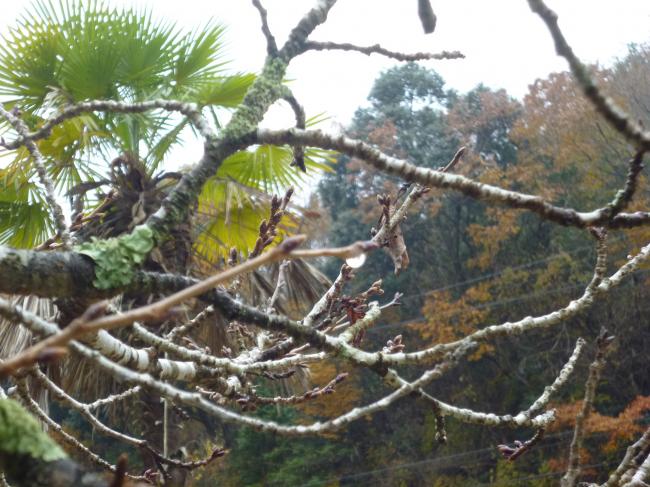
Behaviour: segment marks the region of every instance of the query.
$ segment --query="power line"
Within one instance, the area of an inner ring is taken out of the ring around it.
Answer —
[[[499,276],[505,272],[524,269],[532,267],[535,265],[557,259],[567,255],[573,255],[593,248],[593,245],[585,245],[569,251],[558,252],[544,258],[533,261],[529,261],[516,266],[510,266],[497,271],[482,275],[477,277],[447,285],[421,293],[413,294],[403,297],[402,300],[407,300],[426,295],[435,292],[443,291],[460,287],[466,284],[471,284]],[[610,239],[610,243],[622,241],[625,238],[622,236],[615,239]]]
[[[559,477],[563,476],[566,472],[547,472],[549,473],[530,475],[532,476],[518,477],[511,480],[517,484],[521,482],[544,478],[548,478]],[[583,465],[579,466],[583,469],[594,468],[604,466],[610,467],[618,463],[618,461],[611,461],[609,462],[603,462],[595,464]],[[493,485],[490,483],[481,483],[474,486],[476,487]]]
[[[548,295],[564,292],[581,288],[585,288],[585,284],[576,284],[557,288],[546,288],[535,292],[522,294],[515,297],[492,301],[475,305],[471,307],[478,310],[495,307],[501,305],[522,302]],[[423,315],[396,323],[381,325],[370,328],[367,332],[370,332],[385,329],[400,327],[407,325],[417,325],[426,324],[419,321],[428,319]],[[438,313],[437,316],[452,316],[461,312],[461,311],[454,309],[442,313]],[[630,274],[642,275],[650,272],[650,270],[637,270]]]
[[[409,462],[378,469],[363,471],[337,477],[332,477],[316,485],[324,485],[334,482],[348,481],[379,474],[395,471],[395,470],[419,468],[426,465],[438,464],[442,467],[447,468],[458,468],[463,467],[470,468],[489,463],[486,461],[471,463],[449,463],[449,460],[461,459],[475,455],[489,453],[496,455],[496,447],[485,448],[438,457],[425,459],[413,462]],[[538,451],[554,447],[565,438],[573,435],[573,429],[546,435],[545,440],[552,438],[558,440],[550,443],[546,442],[535,447],[535,451]],[[521,481],[552,476],[560,476],[565,473],[550,472],[552,473],[539,474],[523,477],[515,480]],[[604,462],[597,464],[583,466],[583,468],[590,468],[618,463],[614,461],[612,462]],[[604,436],[608,432],[597,432],[590,435],[590,438]],[[312,483],[308,484],[303,484],[303,487],[307,485],[313,486],[315,484]],[[482,483],[477,485],[491,485]],[[314,466],[313,463],[308,466]]]
[[[414,462],[410,462],[374,470],[361,472],[343,476],[337,478],[336,481],[343,481],[352,480],[378,474],[404,469],[410,469],[419,468],[426,465],[440,466],[445,468],[458,467],[470,467],[480,465],[487,462],[467,463],[450,463],[449,460],[461,459],[478,455],[489,453],[491,457],[496,454],[496,447],[489,447],[477,450],[421,460]],[[563,436],[570,436],[573,432],[568,430]],[[557,445],[554,443],[549,445],[545,445],[546,448]]]

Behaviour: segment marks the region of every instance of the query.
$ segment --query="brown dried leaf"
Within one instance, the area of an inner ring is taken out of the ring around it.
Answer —
[[[396,276],[401,271],[407,268],[410,262],[404,238],[400,227],[398,224],[388,238],[386,249],[388,253],[393,261]]]

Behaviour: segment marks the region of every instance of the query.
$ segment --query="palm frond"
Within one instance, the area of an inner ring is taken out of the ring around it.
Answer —
[[[326,276],[313,266],[307,262],[300,259],[290,260],[285,272],[285,286],[281,292],[277,307],[280,312],[296,319],[301,319],[330,286],[331,282]],[[269,279],[276,283],[279,270],[279,264],[275,264],[271,267]]]
[[[174,147],[180,144],[183,140],[183,131],[187,128],[188,120],[184,118],[161,136],[162,128],[168,124],[162,123],[160,129],[156,131],[157,137],[151,139],[147,145],[150,147],[145,159],[148,168],[151,173],[157,171],[161,164]]]
[[[198,84],[195,89],[191,94],[191,98],[201,105],[208,106],[215,106],[229,108],[235,108],[240,104],[249,88],[255,80],[255,75],[242,73],[239,73],[228,77],[220,76],[205,80]]]
[[[196,30],[179,38],[176,45],[172,69],[173,73],[172,77],[174,89],[173,93],[183,94],[189,90],[193,90],[205,83],[208,79],[213,78],[223,69],[227,63],[221,59],[223,52],[223,44],[222,39],[225,29],[222,25],[210,21],[204,28]]]
[[[0,359],[4,359],[13,357],[32,344],[32,333],[27,328],[17,323],[12,322],[0,317],[0,355]],[[23,309],[46,319],[50,319],[56,315],[56,308],[51,299],[34,296],[13,296],[1,295],[5,299],[9,299],[13,305],[18,305]],[[35,382],[30,383],[30,389],[33,393],[36,400],[44,411],[49,411],[48,397],[47,392]]]
[[[307,176],[290,165],[293,160],[293,150],[287,146],[260,145],[251,150],[241,151],[232,155],[224,161],[216,175],[221,178],[229,178],[237,181],[246,186],[268,193],[281,193],[291,186],[299,186],[306,181]],[[317,171],[331,171],[329,164],[333,159],[331,152],[318,149],[308,149],[305,154],[305,163],[308,170]]]
[[[33,184],[29,183],[24,172],[5,169],[0,171],[0,243],[9,245],[18,248],[31,248],[43,242],[52,235],[54,228],[53,222],[40,192]]]

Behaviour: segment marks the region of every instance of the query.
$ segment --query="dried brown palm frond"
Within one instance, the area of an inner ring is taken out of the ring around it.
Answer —
[[[5,359],[13,356],[19,353],[32,344],[32,334],[23,326],[19,324],[10,322],[0,317],[0,359]],[[11,300],[12,304],[18,305],[25,310],[47,319],[51,319],[57,314],[57,310],[51,299],[37,297],[37,296],[13,296],[2,295],[3,298]],[[41,388],[37,382],[32,383],[31,380],[29,385],[35,399],[44,410],[49,411],[46,391]]]
[[[321,272],[309,262],[298,259],[289,261],[285,272],[286,284],[280,296],[280,300],[281,312],[294,319],[302,319],[309,311],[313,305],[331,285],[331,281]],[[277,277],[279,270],[279,265],[274,265],[271,269],[272,276],[270,281],[277,282]]]
[[[274,305],[275,311],[297,319],[301,319],[330,285],[329,279],[309,263],[300,260],[290,261],[285,270],[285,285],[280,289],[278,298]],[[255,338],[260,331],[251,329],[248,337],[239,335],[236,341],[226,333],[228,322],[216,312],[211,318],[204,321],[191,335],[193,339],[198,345],[207,347],[214,353],[218,355],[225,346],[236,352],[238,348],[250,347],[256,345]],[[263,310],[267,309],[271,297],[274,293],[278,278],[279,264],[275,264],[266,270],[257,270],[245,276],[241,276],[237,285],[236,292],[246,302]]]
[[[0,317],[0,358],[3,359],[13,356],[29,346],[32,338],[31,333],[24,327],[6,320]],[[44,318],[53,318],[56,314],[57,310],[51,299],[36,297],[38,296],[16,296],[14,297],[3,295],[4,298],[10,299],[12,303],[28,311]]]

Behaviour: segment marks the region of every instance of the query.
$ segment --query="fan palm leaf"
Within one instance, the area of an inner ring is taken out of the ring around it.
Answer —
[[[224,27],[212,21],[192,32],[183,33],[174,24],[154,20],[148,10],[117,9],[100,0],[79,1],[63,0],[57,2],[38,0],[4,36],[0,45],[0,97],[8,101],[7,106],[20,107],[25,121],[32,128],[37,128],[45,118],[67,104],[93,99],[110,99],[131,102],[163,97],[190,100],[215,112],[219,107],[230,108],[240,103],[255,76],[241,73],[230,76],[223,72],[227,64],[222,56]],[[109,169],[106,163],[94,164],[99,160],[108,161],[124,151],[143,157],[150,175],[156,171],[174,146],[182,141],[188,122],[179,116],[161,111],[153,111],[145,114],[99,114],[85,115],[65,122],[53,130],[51,137],[38,143],[58,191],[65,193],[80,184],[107,178]],[[5,169],[30,182],[35,175],[29,168],[28,155],[23,149],[11,153],[13,160]],[[25,247],[44,241],[43,232],[34,233],[31,239],[17,239],[4,232],[2,242],[20,240]],[[47,211],[32,209],[32,216],[47,219]],[[0,226],[10,227],[5,210]],[[43,221],[40,227],[52,227],[51,222]],[[5,121],[0,126],[5,131],[9,130]]]

